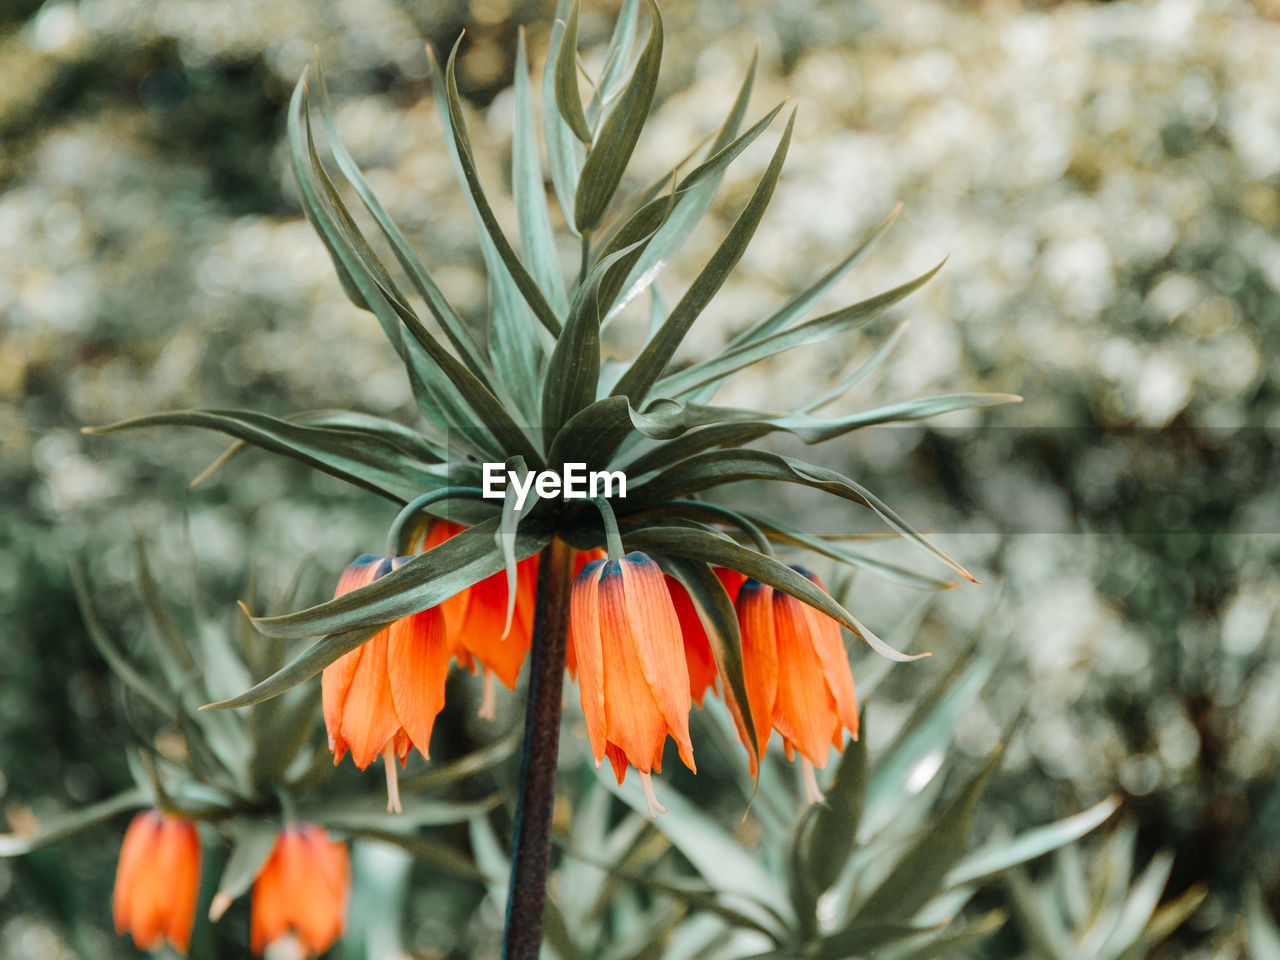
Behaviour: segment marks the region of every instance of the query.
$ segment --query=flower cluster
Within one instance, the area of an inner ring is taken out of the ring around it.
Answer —
[[[254,880],[251,907],[251,947],[259,956],[274,942],[293,937],[304,957],[323,954],[343,932],[349,881],[347,846],[331,840],[323,828],[307,823],[285,824]],[[113,915],[117,933],[130,934],[138,948],[152,951],[166,942],[183,955],[189,949],[200,885],[201,846],[196,824],[184,818],[152,809],[137,814],[127,829],[119,858],[113,896]],[[219,919],[232,900],[220,892],[211,902],[210,919]]]
[[[576,552],[566,663],[568,674],[578,682],[590,745],[598,767],[607,756],[620,784],[631,766],[639,772],[651,813],[664,811],[654,793],[650,774],[660,771],[667,736],[675,740],[681,761],[696,771],[688,720],[691,708],[719,689],[720,672],[706,622],[686,587],[643,552],[635,551],[613,559],[600,549]],[[382,755],[387,770],[389,810],[401,810],[395,760],[403,765],[412,747],[428,758],[432,724],[443,706],[450,660],[486,676],[481,715],[493,716],[492,677],[512,689],[531,646],[537,556],[517,564],[515,603],[509,603],[507,575],[493,574],[437,605],[397,620],[323,671],[324,716],[335,764],[349,751],[360,770]],[[837,621],[793,597],[726,567],[713,568],[738,617],[751,734],[734,699],[726,697],[754,774],[774,729],[780,734],[789,759],[802,755],[807,799],[820,799],[813,768],[826,766],[831,746],[842,750],[845,730],[857,737],[858,721],[853,679]],[[410,559],[362,555],[340,577],[335,597],[372,582]],[[419,550],[430,550],[462,531],[461,525],[434,519],[419,539]],[[826,588],[816,574],[793,568],[825,592]]]

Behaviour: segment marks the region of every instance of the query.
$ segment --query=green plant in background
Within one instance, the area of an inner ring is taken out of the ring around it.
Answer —
[[[777,550],[808,552],[898,582],[936,590],[955,585],[876,559],[789,521],[711,503],[704,493],[735,481],[793,482],[866,507],[897,534],[972,580],[870,491],[838,472],[747,446],[777,431],[819,444],[868,426],[1018,399],[1004,395],[958,394],[929,397],[835,418],[814,412],[854,387],[882,361],[896,337],[839,383],[782,413],[715,406],[714,393],[728,378],[782,352],[855,332],[926,282],[938,268],[870,299],[806,321],[807,311],[857,262],[887,221],[836,265],[711,357],[681,366],[673,361],[690,328],[730,275],[758,226],[781,172],[793,125],[789,120],[768,166],[727,235],[680,300],[668,310],[653,286],[645,343],[627,363],[604,362],[601,329],[637,319],[626,307],[644,293],[704,215],[728,166],[769,127],[781,105],[743,130],[755,67],[702,159],[622,201],[616,196],[654,96],[662,45],[661,18],[650,2],[648,38],[637,45],[638,3],[625,3],[591,98],[582,104],[576,49],[577,7],[565,7],[553,36],[542,86],[544,138],[559,209],[582,254],[574,283],[561,275],[536,145],[533,102],[522,45],[518,59],[512,176],[521,250],[509,242],[479,181],[454,80],[454,56],[433,77],[449,146],[477,223],[489,278],[490,312],[484,347],[409,246],[338,139],[321,80],[320,113],[337,166],[374,221],[399,266],[399,281],[363,233],[319,158],[305,79],[296,88],[288,116],[291,157],[303,203],[353,303],[375,314],[405,367],[425,425],[419,430],[363,414],[325,412],[281,419],[244,411],[212,410],[157,414],[100,429],[172,424],[210,428],[295,459],[405,506],[389,533],[387,571],[325,604],[284,616],[253,618],[259,631],[278,640],[321,638],[286,664],[252,646],[252,669],[236,669],[203,635],[178,689],[192,764],[179,783],[213,789],[231,815],[280,808],[309,774],[260,759],[261,730],[308,740],[318,710],[297,685],[354,654],[365,656],[395,624],[499,579],[509,631],[517,614],[520,563],[538,562],[526,731],[508,902],[507,955],[537,955],[548,862],[574,554],[608,547],[610,564],[656,564],[690,595],[711,646],[730,725],[755,764],[769,730],[757,729],[751,671],[732,597],[714,568],[728,568],[819,610],[893,660],[909,659],[878,639],[817,583],[774,557]],[[701,872],[702,889],[676,882],[660,893],[767,940],[776,954],[928,956],[988,931],[995,919],[942,931],[985,880],[1084,833],[1111,811],[1106,806],[965,858],[965,840],[985,774],[970,782],[927,823],[937,797],[932,773],[912,792],[908,775],[943,765],[946,729],[939,722],[991,663],[974,660],[937,690],[891,747],[872,761],[861,743],[845,752],[824,805],[808,809],[794,833],[779,829],[771,838],[773,867],[755,892],[717,886],[726,865],[696,852],[699,842],[732,844],[693,807],[664,791],[675,811],[658,828]],[[628,475],[628,496],[593,505],[541,498],[525,506],[483,499],[481,463],[498,463],[518,476],[575,463]],[[625,854],[616,875],[654,890],[655,881],[627,868],[632,824],[621,833],[602,815],[584,835]],[[591,955],[592,916],[554,919],[549,933],[558,952]],[[197,813],[153,763],[141,765],[155,802],[192,816]],[[466,529],[396,566],[388,559],[419,551],[427,518],[460,522]],[[787,800],[762,765],[758,804],[785,825]],[[397,837],[428,808],[415,802],[408,819],[362,830]],[[305,817],[346,833],[357,829],[323,805]],[[247,720],[194,706],[250,707]],[[652,767],[608,740],[645,779]],[[240,883],[266,858],[240,857]],[[580,628],[573,642],[580,671],[588,638]],[[624,592],[623,607],[640,623],[648,617]],[[126,660],[107,655],[131,686]],[[666,713],[658,747],[677,720]],[[745,892],[755,906],[726,905]],[[201,664],[211,654],[222,673]],[[725,862],[754,863],[741,853]]]

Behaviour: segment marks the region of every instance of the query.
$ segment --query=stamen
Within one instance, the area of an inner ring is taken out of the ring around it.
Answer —
[[[815,767],[807,758],[803,758],[801,764],[805,803],[811,804],[823,802],[824,797],[817,782]]]
[[[231,897],[224,892],[218,892],[212,899],[210,905],[208,915],[210,922],[217,922],[231,905],[233,901]]]
[[[652,782],[651,774],[648,772],[640,772],[639,774],[644,791],[649,814],[651,818],[656,818],[659,813],[666,813],[667,809],[659,802],[656,796]]]
[[[388,742],[382,753],[386,775],[386,781],[388,798],[387,813],[403,813],[400,798],[398,780],[398,774],[395,750],[393,742]]]
[[[496,719],[496,695],[493,675],[491,671],[486,668],[482,668],[483,685],[482,690],[482,700],[477,713],[479,718],[492,721]]]

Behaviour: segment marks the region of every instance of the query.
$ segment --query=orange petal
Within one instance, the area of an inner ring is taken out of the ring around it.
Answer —
[[[858,735],[858,712],[854,681],[850,666],[848,652],[844,645],[839,622],[805,603],[805,615],[809,622],[815,650],[821,662],[828,687],[834,699],[839,722],[833,735],[833,743],[838,747],[842,747],[841,729],[848,729],[855,740]],[[825,591],[825,586],[817,576],[797,566],[796,569]]]
[[[153,849],[163,821],[161,814],[155,810],[147,810],[136,814],[126,831],[122,844],[113,891],[113,915],[116,932],[122,934],[131,930],[136,901],[136,891],[140,872],[153,858]]]
[[[365,644],[342,710],[341,736],[351,750],[353,761],[359,769],[365,769],[378,756],[400,727],[393,703],[387,669],[388,630],[383,630]]]
[[[445,703],[445,686],[450,656],[443,613],[436,606],[396,621],[390,626],[387,653],[387,669],[391,697],[398,720],[408,738],[424,757],[428,759],[430,739],[434,723]]]
[[[814,645],[813,625],[807,615],[808,605],[789,595],[775,590],[773,599],[774,619],[778,648],[778,688],[773,721],[776,728],[793,746],[816,766],[825,766],[830,750],[833,729],[838,725],[834,699],[829,690],[823,666]]]
[[[470,599],[470,590],[466,589],[445,600],[439,605],[444,616],[447,634],[451,643],[455,641],[465,619]],[[446,520],[435,519],[431,521],[418,548],[418,552],[426,552],[463,531],[464,527]]]
[[[741,587],[746,581],[748,577],[738,571],[723,567],[716,566],[712,569],[726,591],[731,602],[736,602],[737,596]]]
[[[642,552],[632,552],[622,559],[624,573],[623,580],[631,640],[651,694],[687,767],[696,770],[687,720],[691,707],[690,685],[680,623],[660,569],[656,563]],[[658,742],[652,769],[660,770],[662,745]]]
[[[282,855],[282,875],[290,896],[289,911],[290,924],[312,955],[322,953],[332,942],[337,923],[335,915],[337,905],[332,895],[331,885],[324,872],[323,854],[311,830],[300,825],[289,833]]]
[[[717,678],[717,668],[705,626],[686,588],[675,578],[665,574],[665,579],[680,625],[690,682],[690,694],[693,701],[701,706],[707,690],[713,689]]]
[[[289,925],[285,889],[281,870],[282,842],[286,833],[282,832],[277,837],[271,853],[260,869],[253,886],[251,905],[251,948],[254,953],[261,955],[267,946],[287,933]]]
[[[340,762],[347,749],[347,744],[341,733],[343,711],[350,687],[367,644],[363,644],[323,668],[321,681],[322,699],[322,710],[330,748],[333,752],[335,765]]]
[[[772,588],[754,580],[747,580],[740,589],[735,604],[739,622],[743,653],[744,678],[748,699],[748,705],[755,730],[759,755],[763,755],[769,740],[773,724],[773,714],[778,692],[778,640],[775,632]],[[756,764],[752,760],[752,774],[756,773]]]
[[[627,757],[619,746],[613,743],[608,743],[606,749],[606,753],[611,764],[619,786],[623,783],[629,766]]]
[[[606,561],[600,559],[586,565],[572,583],[570,603],[570,641],[573,645],[581,703],[586,723],[593,756],[598,766],[605,756],[607,719],[599,602],[599,584]]]
[[[505,572],[499,572],[469,587],[471,597],[466,618],[462,626],[458,640],[462,648],[495,674],[508,690],[514,688],[531,643],[531,631],[517,628],[523,617],[513,619],[512,630],[503,638],[507,620],[508,586]],[[519,576],[517,582],[517,608],[519,608]]]
[[[168,879],[171,897],[165,934],[172,945],[181,953],[185,954],[189,947],[199,890],[201,853],[199,836],[194,824],[184,820],[172,818],[167,823],[173,829],[169,841],[172,847],[173,870]]]

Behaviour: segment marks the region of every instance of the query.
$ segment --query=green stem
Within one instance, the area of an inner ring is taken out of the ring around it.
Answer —
[[[524,737],[502,960],[538,960],[551,844],[550,839],[553,812],[572,575],[572,550],[558,537],[544,551],[539,562]]]
[[[580,286],[584,283],[589,271],[590,263],[590,232],[584,231],[581,237],[581,246],[580,265],[578,279],[578,285]]]
[[[603,497],[597,497],[592,500],[600,512],[605,531],[607,551],[610,561],[619,559],[625,554],[615,514],[607,499]]]
[[[483,499],[483,491],[477,487],[450,487],[423,494],[411,501],[399,512],[389,528],[386,543],[386,556],[399,556],[407,553],[411,546],[405,540],[407,532],[411,529],[408,524],[420,510],[433,503],[449,499]]]

